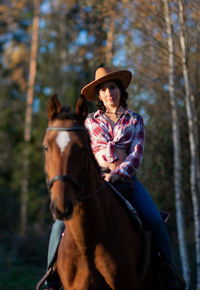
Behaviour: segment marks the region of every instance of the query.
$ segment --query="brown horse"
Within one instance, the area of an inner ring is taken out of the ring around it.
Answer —
[[[45,168],[51,195],[51,209],[54,217],[63,220],[65,224],[65,231],[60,243],[57,260],[57,269],[64,289],[83,290],[93,289],[98,290],[114,289],[119,290],[137,290],[141,289],[138,277],[138,273],[142,244],[141,234],[138,230],[134,229],[129,217],[117,198],[108,185],[101,177],[99,168],[91,150],[89,136],[83,124],[87,114],[84,109],[85,105],[85,100],[79,101],[75,113],[61,107],[57,97],[53,96],[50,100],[48,106],[48,114],[49,122],[47,132],[44,138],[43,145],[45,153]],[[142,289],[156,289],[151,287],[150,272],[148,273],[144,281]]]

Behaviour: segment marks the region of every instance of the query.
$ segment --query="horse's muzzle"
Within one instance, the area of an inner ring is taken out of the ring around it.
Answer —
[[[58,209],[56,205],[56,201],[52,201],[50,207],[52,213],[54,217],[55,218],[61,220],[67,220],[71,218],[73,211],[73,204],[72,204],[71,200],[67,200],[65,203],[64,210],[62,211]]]

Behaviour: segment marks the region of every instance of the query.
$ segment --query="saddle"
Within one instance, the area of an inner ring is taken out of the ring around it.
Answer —
[[[124,183],[120,183],[120,185],[116,184],[115,186],[110,183],[108,183],[109,186],[114,192],[122,204],[126,209],[131,216],[131,218],[132,220],[141,231],[144,231],[144,227],[142,222],[136,210],[133,205],[129,200],[129,196],[133,194],[134,187],[132,184]],[[160,211],[161,218],[162,218],[165,223],[167,222],[170,216],[170,213],[164,211]]]

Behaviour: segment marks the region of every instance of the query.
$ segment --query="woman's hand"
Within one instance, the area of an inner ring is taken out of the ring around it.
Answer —
[[[121,179],[119,178],[121,178],[119,174],[113,173],[105,173],[103,176],[104,180],[111,183],[115,183],[117,181]]]

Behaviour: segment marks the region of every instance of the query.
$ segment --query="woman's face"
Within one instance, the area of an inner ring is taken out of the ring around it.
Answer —
[[[106,108],[107,109],[111,107],[116,108],[118,108],[120,105],[120,99],[121,93],[119,88],[115,81],[107,81],[103,83],[99,86],[99,98],[103,103]]]

